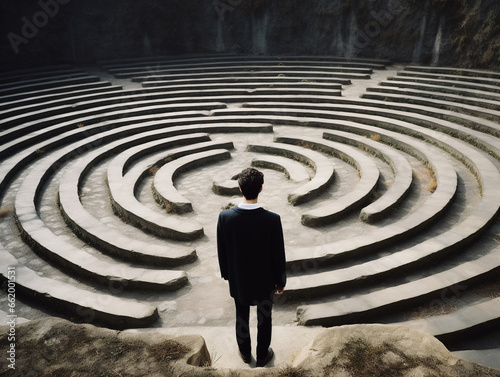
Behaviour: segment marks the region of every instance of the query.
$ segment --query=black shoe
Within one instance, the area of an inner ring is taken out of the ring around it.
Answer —
[[[258,360],[257,359],[256,366],[259,367],[263,367],[267,365],[273,358],[274,356],[274,352],[272,348],[271,347],[268,349],[268,353],[267,355],[264,359]]]
[[[251,363],[252,359],[252,358],[251,354],[245,355],[242,354],[240,350],[239,353],[239,355],[243,361],[247,364]]]

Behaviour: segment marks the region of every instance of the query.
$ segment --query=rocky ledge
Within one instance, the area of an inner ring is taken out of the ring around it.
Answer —
[[[437,339],[423,332],[399,326],[385,325],[352,325],[326,329],[300,351],[290,366],[278,368],[256,368],[252,370],[231,370],[214,368],[203,337],[196,335],[173,336],[159,333],[111,330],[88,325],[76,324],[61,319],[49,318],[16,325],[14,333],[9,326],[0,327],[0,349],[6,350],[11,360],[2,360],[0,376],[122,376],[240,376],[321,377],[390,376],[394,377],[457,376],[485,376],[500,377],[500,370],[489,369],[460,359],[451,354]]]

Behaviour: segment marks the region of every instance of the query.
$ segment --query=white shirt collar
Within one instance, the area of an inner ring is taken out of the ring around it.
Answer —
[[[252,204],[247,204],[243,202],[241,202],[238,204],[238,208],[239,208],[247,210],[251,210],[260,208],[262,206],[258,203]]]

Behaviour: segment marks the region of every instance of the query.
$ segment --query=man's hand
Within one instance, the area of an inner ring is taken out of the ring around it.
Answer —
[[[278,295],[284,294],[283,293],[285,289],[285,287],[281,287],[277,286],[274,288],[276,289],[275,293]]]

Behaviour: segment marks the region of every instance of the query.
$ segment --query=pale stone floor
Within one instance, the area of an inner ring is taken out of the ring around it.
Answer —
[[[216,367],[229,368],[245,366],[236,355],[233,333],[234,301],[229,297],[227,283],[220,278],[215,245],[215,229],[218,213],[231,198],[215,196],[211,191],[212,182],[226,180],[249,165],[255,154],[244,151],[248,143],[271,142],[276,135],[298,136],[303,135],[321,137],[322,130],[307,128],[279,126],[274,128],[274,134],[211,134],[212,140],[232,140],[235,146],[231,160],[215,164],[181,175],[175,185],[181,193],[193,201],[194,212],[185,216],[203,224],[205,233],[203,238],[190,244],[196,248],[199,259],[191,265],[178,268],[187,272],[191,284],[175,293],[124,293],[128,297],[150,302],[158,306],[161,319],[152,330],[198,333],[205,336]],[[319,199],[298,208],[288,205],[285,194],[297,185],[289,182],[282,173],[266,169],[264,190],[260,198],[264,206],[281,214],[287,247],[295,247],[325,243],[362,234],[375,226],[353,221],[354,215],[338,223],[318,229],[307,228],[300,224],[300,215],[304,210],[318,204]],[[286,365],[293,360],[293,355],[321,329],[297,328],[295,320],[295,308],[303,302],[288,302],[278,299],[273,314],[276,327],[273,344],[277,354],[276,366]],[[155,239],[122,222],[113,215],[109,204],[107,190],[104,183],[107,162],[103,162],[91,173],[83,189],[82,202],[87,209],[110,227],[118,227],[130,236],[161,243],[166,241]],[[1,221],[0,225],[6,247],[21,261],[44,276],[78,285],[78,281],[64,274],[37,257],[20,241],[16,228],[12,221]],[[64,226],[55,201],[56,183],[49,183],[42,202],[41,215],[43,219],[55,233],[92,253],[97,252],[79,240]],[[337,197],[348,192],[355,185],[354,170],[350,165],[333,158],[338,176],[330,192],[322,196],[321,200]],[[451,224],[464,217],[477,199],[472,176],[456,163],[461,179],[461,194],[468,206],[460,209],[458,204],[452,219],[446,220]],[[409,212],[426,198],[427,171],[417,160],[410,160],[421,186],[413,191],[401,210],[401,216]],[[355,80],[352,85],[344,88],[342,96],[357,98],[367,87],[376,85],[402,68],[398,66],[374,73],[371,80]],[[496,349],[475,353],[461,353],[462,357],[478,360],[500,369],[500,344],[492,345]],[[18,312],[21,318],[36,319],[48,315],[43,311],[18,301]],[[139,197],[145,205],[159,210],[150,193],[151,180],[146,180],[139,190]],[[377,163],[382,172],[384,181],[390,182],[393,177],[389,169],[383,163]],[[12,203],[14,191],[25,173],[16,180],[3,203]],[[7,304],[6,295],[2,294],[0,298],[0,321]],[[132,83],[128,80],[112,80],[129,88],[137,88],[138,84]],[[480,340],[471,344],[478,350],[485,346]],[[100,72],[103,79],[112,79],[110,75]],[[56,175],[53,182],[57,182],[65,170]],[[307,303],[333,299],[329,297]]]

